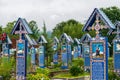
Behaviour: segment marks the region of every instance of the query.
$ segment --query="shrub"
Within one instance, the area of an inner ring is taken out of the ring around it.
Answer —
[[[11,76],[11,70],[15,68],[15,62],[14,58],[11,57],[8,61],[8,58],[6,57],[2,57],[0,61],[1,61],[0,68],[0,76],[2,76],[4,80],[9,80]]]
[[[119,75],[118,77],[117,74],[111,71],[109,71],[108,79],[111,80],[120,80],[120,79]]]
[[[82,58],[78,59],[73,60],[73,61],[72,65],[75,66],[84,67],[84,59]]]
[[[80,67],[76,66],[72,66],[70,69],[70,74],[73,76],[77,76],[81,73],[83,73],[83,71]]]
[[[113,70],[114,68],[113,64],[114,66],[113,62],[113,58],[109,58],[108,60],[108,64],[109,70]]]
[[[48,78],[49,77],[44,74],[36,73],[38,74],[28,74],[27,79],[28,80],[51,80]]]
[[[49,77],[48,77],[50,72],[49,69],[45,68],[44,69],[42,68],[37,68],[36,70],[36,74],[28,74],[27,76],[27,80],[50,80]]]
[[[36,71],[36,73],[43,74],[45,74],[47,77],[50,73],[50,72],[48,68],[43,68],[45,69],[41,68],[37,68]]]
[[[58,68],[61,67],[62,63],[57,63],[59,64],[54,64],[54,68]]]

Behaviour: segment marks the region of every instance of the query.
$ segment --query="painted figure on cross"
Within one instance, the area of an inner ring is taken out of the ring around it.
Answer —
[[[99,46],[96,50],[96,56],[100,56],[100,51]]]

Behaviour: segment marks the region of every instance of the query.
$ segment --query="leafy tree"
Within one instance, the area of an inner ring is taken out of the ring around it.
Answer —
[[[117,21],[120,21],[120,8],[119,8],[115,6],[111,7],[105,8],[101,8],[101,9],[108,17],[112,22],[113,24]],[[111,36],[108,36],[109,39],[108,39],[110,43],[111,43],[113,39],[115,36],[115,35]],[[106,33],[108,33],[104,30],[102,33],[107,36]],[[107,29],[107,31],[108,31],[108,30]]]
[[[29,22],[29,25],[33,33],[32,35],[31,33],[31,37],[37,40],[38,39],[40,34],[41,34],[40,31],[40,29],[39,29],[37,24],[36,21],[33,20]]]
[[[15,23],[17,22],[15,21],[11,21],[13,22],[9,22],[7,23],[5,28],[3,28],[3,32],[7,32],[5,33],[10,34],[13,28]]]
[[[113,24],[117,21],[120,21],[120,8],[119,8],[115,6],[111,7],[105,8],[101,8],[101,9],[108,17],[112,22]],[[111,34],[113,35],[111,36],[106,35],[108,33],[104,30],[102,30],[102,33],[107,36],[108,38],[109,43],[112,43],[112,41],[115,36],[115,34]],[[112,51],[113,53],[113,46],[111,46],[110,49],[110,55],[111,57],[113,55]]]
[[[61,34],[66,33],[72,37],[72,38],[76,38],[74,37],[79,38],[85,33],[82,31],[83,26],[84,25],[79,22],[73,19],[71,19],[65,22],[58,23],[55,28],[54,28],[52,33],[54,37],[55,36],[60,37]]]
[[[11,35],[11,32],[16,22],[17,21],[11,21],[13,22],[8,22],[6,25],[6,27],[2,29],[2,34],[3,32],[7,33],[7,35],[11,38],[15,38],[19,37],[15,35]]]
[[[116,21],[120,21],[120,8],[119,8],[115,6],[111,7],[105,8],[101,8],[101,9],[108,17],[113,23]]]

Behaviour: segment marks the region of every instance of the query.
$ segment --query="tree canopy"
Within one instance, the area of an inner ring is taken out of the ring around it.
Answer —
[[[108,17],[114,24],[115,22],[116,21],[120,21],[120,8],[119,8],[115,6],[111,7],[105,8],[101,8],[101,9]]]
[[[60,37],[61,34],[66,33],[72,37],[73,38],[80,38],[83,34],[85,32],[82,32],[83,24],[82,24],[79,22],[73,19],[71,19],[69,20],[64,22],[64,21],[60,23],[57,24],[55,28],[54,28],[52,33],[54,37],[55,36]]]
[[[28,23],[33,33],[32,35],[31,33],[31,37],[37,40],[39,37],[41,33],[40,34],[40,29],[39,29],[36,21],[33,20]]]

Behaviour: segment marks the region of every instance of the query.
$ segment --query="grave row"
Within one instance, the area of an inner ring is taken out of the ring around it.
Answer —
[[[101,35],[100,31],[103,29],[107,29],[109,30],[108,32],[109,36],[112,32],[113,33],[118,35],[113,39],[113,45],[114,63],[114,71],[119,73],[120,71],[120,33],[120,23],[119,21],[114,25],[104,13],[99,9],[95,8],[91,15],[87,21],[83,28],[83,31],[86,31],[95,30],[96,34],[96,36],[95,37],[91,37],[88,33],[82,36],[81,39],[74,38],[74,40],[69,36],[65,33],[62,34],[59,39],[56,37],[54,37],[53,42],[53,51],[54,49],[53,62],[54,64],[58,64],[58,53],[57,48],[58,50],[58,44],[61,44],[61,56],[62,64],[61,68],[64,69],[68,69],[70,63],[71,65],[72,63],[72,58],[84,58],[84,65],[85,71],[90,71],[91,76],[91,80],[108,80],[108,63],[109,51],[109,47],[108,38]],[[41,35],[38,41],[34,41],[36,40],[30,38],[28,34],[32,34],[32,32],[28,25],[26,20],[21,18],[20,17],[14,26],[13,31],[12,29],[11,34],[19,34],[19,40],[15,41],[17,42],[16,45],[16,79],[19,80],[25,80],[26,78],[27,68],[26,70],[27,59],[27,55],[29,50],[28,46],[31,46],[31,62],[33,66],[34,69],[36,64],[35,61],[36,57],[35,59],[36,50],[35,45],[37,45],[39,43],[38,53],[39,51],[39,66],[40,68],[44,68],[45,66],[45,48],[44,44],[49,44],[43,35]],[[11,42],[10,38],[5,34],[2,34],[3,38],[5,37],[5,39],[1,39],[2,40],[1,45],[2,43],[2,49],[3,55],[7,55],[9,58],[10,54],[10,50],[9,52]],[[74,44],[73,52],[75,52],[72,55],[72,50],[71,45]]]

